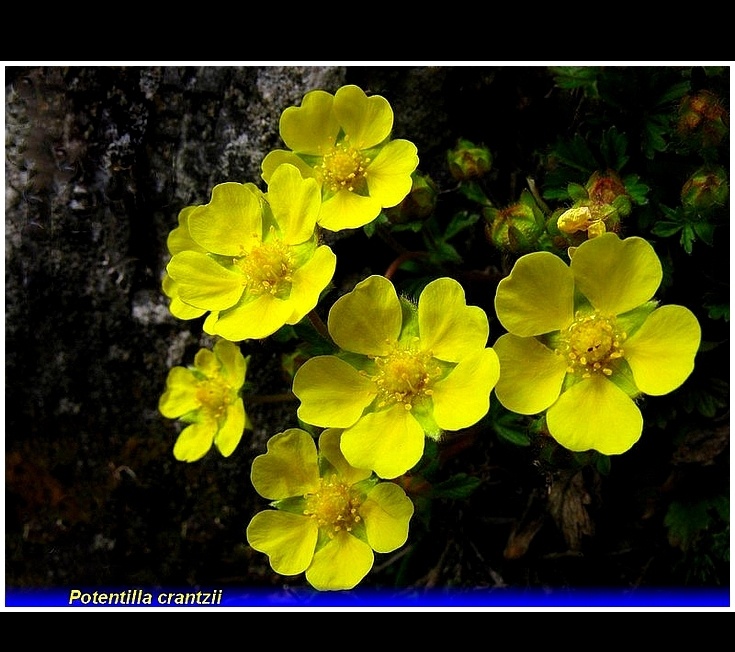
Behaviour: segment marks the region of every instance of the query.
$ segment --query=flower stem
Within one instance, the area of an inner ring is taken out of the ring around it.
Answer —
[[[312,324],[318,333],[325,339],[330,342],[333,342],[331,337],[327,327],[324,322],[318,314],[314,308],[308,314],[309,319]]]
[[[248,395],[244,397],[245,402],[253,404],[277,403],[297,400],[297,397],[291,392],[286,392],[286,393],[263,395]]]
[[[384,273],[385,278],[391,279],[403,263],[412,259],[422,258],[428,256],[428,252],[416,251],[405,251],[396,257]]]

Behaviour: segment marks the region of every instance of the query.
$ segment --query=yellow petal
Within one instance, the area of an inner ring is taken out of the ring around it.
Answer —
[[[221,367],[221,362],[212,350],[202,348],[196,354],[194,360],[194,365],[196,369],[209,378],[213,378],[219,375]]]
[[[441,278],[431,282],[423,289],[418,302],[418,311],[419,333],[422,349],[431,351],[434,357],[445,361],[458,362],[467,356],[476,353],[486,346],[489,332],[489,326],[487,316],[483,310],[476,306],[467,306],[463,287],[456,280],[449,278]]]
[[[386,355],[399,336],[402,324],[402,309],[394,287],[388,279],[382,276],[374,275],[358,283],[352,291],[338,299],[330,310],[328,318],[328,329],[336,344],[344,350],[365,355]]]
[[[375,383],[360,374],[354,367],[334,356],[317,356],[306,361],[296,372],[293,382],[293,393],[302,401],[297,413],[299,418],[306,423],[318,426],[344,428],[353,425],[360,417],[363,411],[373,400],[378,392]]]
[[[394,478],[404,473],[417,464],[423,454],[425,436],[423,430],[414,417],[400,403],[390,409],[366,414],[353,426],[342,432],[341,448],[344,455],[350,464],[358,468],[373,469],[381,478]]]
[[[198,206],[192,205],[184,208],[179,212],[178,221],[178,226],[170,232],[167,238],[167,247],[170,254],[173,255],[185,250],[193,250],[202,252],[206,251],[193,240],[190,234],[188,226],[188,220],[190,215]]]
[[[175,458],[180,461],[191,462],[199,461],[211,448],[217,427],[216,422],[208,420],[205,421],[194,423],[188,426],[180,433],[174,446],[173,453]]]
[[[486,348],[464,359],[444,378],[432,386],[433,414],[437,424],[441,429],[453,431],[473,425],[486,415],[489,409],[490,394],[499,377],[499,363],[497,354],[492,348]]]
[[[166,388],[159,401],[159,410],[164,417],[175,419],[200,407],[200,403],[196,396],[198,380],[188,368],[177,366],[169,371],[166,382]]]
[[[244,301],[238,305],[226,311],[219,311],[216,322],[210,325],[212,333],[234,342],[246,339],[262,339],[271,335],[285,324],[293,312],[293,305],[289,302],[265,293],[249,301]]]
[[[214,444],[219,451],[224,457],[228,457],[233,453],[240,441],[244,432],[246,417],[242,400],[238,399],[237,401],[227,406],[226,414],[224,422],[221,426],[214,438]]]
[[[241,256],[262,239],[262,211],[260,191],[252,184],[243,184],[232,182],[227,182],[214,186],[210,203],[198,207],[189,214],[188,221],[189,231],[193,240],[209,252],[229,256]]]
[[[246,374],[247,362],[240,350],[239,346],[227,340],[220,340],[213,346],[213,351],[217,358],[221,363],[220,373],[223,378],[233,389],[238,390],[243,386]]]
[[[246,535],[249,545],[254,549],[268,555],[270,564],[274,571],[282,575],[291,576],[304,572],[312,561],[318,535],[318,527],[315,520],[302,515],[274,510],[268,510],[257,513],[252,519],[246,530]]]
[[[281,116],[279,125],[280,135],[286,146],[295,152],[316,156],[323,155],[327,148],[333,146],[340,130],[340,126],[332,109],[334,101],[334,96],[322,90],[316,90],[306,93],[300,107],[293,106],[285,109]]]
[[[314,231],[321,204],[321,190],[315,179],[304,179],[298,169],[292,165],[284,164],[274,171],[268,186],[267,200],[273,212],[274,217],[280,228],[282,241],[288,245],[294,245],[302,243],[308,240],[314,235]]]
[[[625,357],[631,368],[636,385],[641,392],[651,395],[662,395],[670,392],[679,387],[693,371],[695,355],[699,347],[701,336],[701,329],[697,319],[692,312],[683,306],[667,305],[654,310],[642,325],[623,345]]]
[[[377,145],[388,137],[393,127],[393,112],[388,102],[384,97],[377,95],[368,97],[363,90],[354,85],[346,85],[337,90],[334,99],[334,112],[338,121],[349,140],[350,145],[358,149],[366,149]]]
[[[391,482],[381,482],[372,489],[360,507],[360,514],[365,524],[369,544],[377,552],[386,553],[395,550],[403,545],[407,540],[409,528],[409,522],[414,512],[414,507],[412,502],[401,487]]]
[[[266,499],[279,500],[312,492],[319,486],[319,475],[316,445],[311,435],[300,429],[291,428],[270,438],[267,443],[267,452],[254,458],[251,468],[251,481],[256,491]]]
[[[332,231],[338,231],[348,229],[353,229],[363,226],[376,218],[380,212],[382,207],[379,200],[375,197],[358,195],[345,189],[343,189],[323,201],[318,221],[322,228]]]
[[[347,462],[340,448],[341,430],[330,428],[322,432],[319,439],[319,449],[321,454],[336,470],[341,480],[350,486],[371,476],[371,471],[366,469],[359,469],[352,466]]]
[[[329,284],[334,274],[336,267],[336,256],[328,246],[322,245],[315,250],[309,260],[295,270],[292,274],[292,284],[289,299],[292,309],[292,313],[286,323],[293,324],[297,323],[312,310],[316,307],[321,294]]]
[[[419,162],[416,146],[410,141],[398,139],[390,142],[380,149],[374,160],[369,165],[367,171],[367,179],[369,195],[379,201],[381,207],[392,207],[401,202],[411,190],[412,184],[411,176]]]
[[[295,153],[287,150],[272,150],[266,155],[261,164],[263,180],[269,183],[270,179],[277,168],[282,164],[286,163],[296,167],[304,178],[314,178],[314,169]]]
[[[499,320],[506,330],[515,335],[522,337],[534,336],[560,330],[568,325],[573,318],[574,278],[570,269],[560,258],[548,252],[534,252],[520,257],[516,262],[509,276],[501,280],[496,291],[495,308]]]
[[[374,555],[370,546],[347,532],[341,530],[326,545],[315,553],[311,564],[306,572],[306,579],[316,590],[348,590],[353,588],[365,577],[372,567],[374,560]]]
[[[549,408],[546,415],[549,432],[559,444],[575,452],[593,449],[607,455],[621,454],[631,448],[638,440],[642,432],[643,422],[641,412],[629,396],[606,378],[596,375],[578,382],[562,393],[556,403]]]
[[[493,347],[498,356],[500,365],[500,375],[495,388],[496,395],[501,404],[507,409],[520,414],[537,414],[549,407],[559,396],[566,373],[567,361],[534,338],[520,338],[510,334],[505,334],[498,339]]]
[[[659,259],[651,245],[641,237],[631,237],[621,240],[615,233],[606,233],[585,242],[577,248],[572,259],[571,266],[577,287],[596,309],[612,315],[617,315],[637,307],[652,298],[659,286],[662,278],[662,268]]]
[[[174,255],[167,267],[167,271],[177,285],[180,298],[189,305],[206,310],[223,310],[232,306],[239,300],[243,292],[243,275],[227,269],[205,254],[191,251],[185,251]]]

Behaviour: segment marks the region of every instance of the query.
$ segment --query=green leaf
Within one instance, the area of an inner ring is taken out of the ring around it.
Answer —
[[[548,68],[554,76],[554,81],[557,87],[565,89],[582,89],[590,98],[595,98],[600,97],[597,88],[597,79],[601,69],[600,67],[590,66],[552,66]]]
[[[452,238],[462,231],[470,227],[476,223],[481,215],[478,214],[462,212],[455,215],[447,226],[444,235],[444,239],[447,240]]]
[[[600,150],[607,167],[619,172],[622,169],[629,159],[626,152],[628,141],[626,135],[613,126],[603,134]]]
[[[708,310],[708,314],[709,318],[714,320],[722,318],[726,321],[729,321],[729,304],[705,304],[705,308]]]
[[[570,141],[559,141],[551,154],[560,160],[563,164],[583,172],[588,176],[592,174],[599,166],[598,162],[588,146],[585,138],[578,134]]]
[[[447,480],[432,486],[432,497],[441,498],[460,499],[464,499],[470,496],[482,482],[479,478],[463,473],[458,473]]]
[[[695,234],[690,223],[683,226],[680,242],[687,254],[692,254],[693,244],[696,240]]]
[[[652,159],[657,151],[665,151],[667,144],[664,134],[668,132],[668,126],[665,122],[669,118],[662,116],[655,115],[650,117],[645,123],[643,129],[643,147],[645,156],[649,159]]]
[[[663,237],[669,237],[679,232],[684,226],[683,224],[674,222],[662,221],[655,224],[651,231],[655,235]]]
[[[713,234],[715,225],[705,221],[691,223],[695,233],[702,241],[711,246],[713,245]]]
[[[484,206],[491,206],[491,203],[481,186],[475,181],[471,180],[460,183],[459,192],[465,196],[468,199]]]
[[[634,174],[625,177],[623,180],[624,185],[633,202],[638,205],[645,205],[648,203],[648,199],[647,195],[650,190],[649,186],[639,181],[639,176]]]

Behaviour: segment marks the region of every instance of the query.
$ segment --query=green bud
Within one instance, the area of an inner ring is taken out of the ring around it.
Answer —
[[[433,212],[436,206],[438,191],[434,181],[427,175],[414,171],[411,176],[412,180],[412,187],[408,194],[398,205],[383,210],[391,223],[399,224],[428,218]]]
[[[540,238],[544,232],[545,218],[529,191],[523,190],[520,201],[503,209],[487,208],[483,212],[486,220],[486,236],[490,243],[499,249],[516,253],[526,253],[536,250]]]
[[[702,213],[708,213],[713,209],[725,204],[729,195],[729,186],[727,172],[722,166],[703,166],[692,174],[682,187],[681,194],[681,202],[684,207]]]
[[[490,170],[492,163],[492,155],[488,148],[476,145],[470,141],[465,139],[459,139],[456,147],[447,152],[447,160],[450,173],[456,180],[461,181],[482,177]]]

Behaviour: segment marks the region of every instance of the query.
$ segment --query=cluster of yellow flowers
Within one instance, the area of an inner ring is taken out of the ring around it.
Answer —
[[[495,305],[498,320],[507,331],[488,347],[489,321],[484,309],[467,304],[463,287],[454,279],[440,276],[426,285],[415,302],[399,294],[389,278],[372,274],[334,302],[326,326],[336,353],[311,357],[298,368],[292,381],[300,422],[324,429],[318,439],[296,427],[274,435],[252,465],[251,483],[272,507],[255,515],[247,529],[248,544],[267,555],[274,571],[285,576],[301,574],[319,591],[354,588],[373,567],[374,552],[389,553],[405,544],[414,505],[396,480],[422,460],[426,440],[475,425],[488,414],[492,391],[507,410],[529,415],[545,413],[549,434],[569,450],[620,454],[632,446],[642,434],[643,420],[634,400],[642,394],[661,395],[679,387],[691,373],[701,334],[695,316],[683,306],[658,306],[653,297],[662,279],[661,264],[649,242],[605,232],[573,249],[570,266],[552,252],[534,252],[521,256],[496,290]],[[414,143],[392,138],[393,112],[387,100],[350,85],[332,94],[319,90],[308,93],[300,105],[283,111],[279,132],[288,149],[271,151],[261,163],[266,192],[251,183],[222,183],[213,189],[210,203],[183,208],[167,243],[171,257],[162,282],[173,316],[187,320],[204,317],[203,332],[219,338],[212,350],[200,349],[191,368],[172,368],[158,407],[163,415],[189,424],[179,433],[173,452],[178,461],[199,461],[214,445],[224,457],[232,454],[250,423],[244,409],[243,390],[248,362],[236,342],[266,338],[284,326],[298,323],[314,310],[336,271],[336,255],[322,240],[322,232],[363,227],[408,196],[419,161]]]

